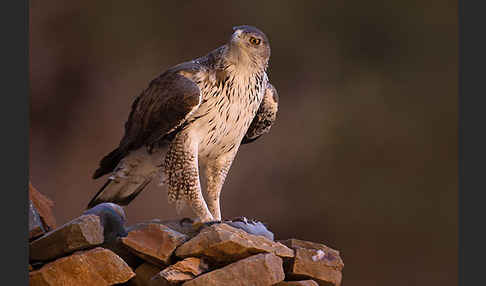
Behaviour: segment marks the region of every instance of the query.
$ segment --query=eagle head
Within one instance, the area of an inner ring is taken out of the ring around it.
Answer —
[[[248,59],[250,64],[253,64],[260,67],[264,66],[266,69],[270,55],[270,45],[267,36],[260,30],[252,26],[245,25],[233,27],[233,33],[230,39],[229,46],[231,52],[240,62],[245,62],[244,59]]]

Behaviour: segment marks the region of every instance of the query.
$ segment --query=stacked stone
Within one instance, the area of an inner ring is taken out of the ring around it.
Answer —
[[[32,240],[42,235],[48,231],[56,227],[56,222],[54,216],[52,212],[53,202],[34,188],[30,182],[29,183],[29,240]]]
[[[293,239],[278,241],[273,241],[273,234],[261,223],[244,219],[239,219],[206,225],[196,229],[191,221],[165,221],[154,220],[124,228],[126,218],[123,209],[115,204],[105,203],[88,210],[81,216],[65,224],[46,233],[30,242],[30,285],[101,285],[160,286],[179,285],[188,286],[211,285],[277,285],[281,286],[300,285],[341,285],[343,262],[338,252],[322,244]]]

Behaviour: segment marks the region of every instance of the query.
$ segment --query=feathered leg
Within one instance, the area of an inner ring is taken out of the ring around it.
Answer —
[[[164,174],[164,180],[168,187],[168,194],[169,202],[175,202],[179,205],[185,201],[190,204],[191,208],[198,218],[200,222],[208,222],[213,221],[213,217],[209,211],[201,191],[199,176],[198,157],[198,149],[197,140],[193,140],[187,133],[181,131],[174,139],[171,144],[165,159]]]
[[[230,168],[234,158],[236,152],[232,153],[226,154],[216,160],[208,162],[206,165],[207,191],[208,199],[208,205],[209,209],[215,220],[221,221],[220,198],[221,190],[228,172]]]

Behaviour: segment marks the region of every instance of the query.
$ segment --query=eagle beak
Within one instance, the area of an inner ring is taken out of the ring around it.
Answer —
[[[238,30],[240,29],[236,30],[235,31],[232,35],[231,41],[232,40],[233,42],[237,42],[239,40],[242,33],[242,30]]]

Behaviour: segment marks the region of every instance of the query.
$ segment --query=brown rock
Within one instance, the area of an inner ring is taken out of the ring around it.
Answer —
[[[294,257],[293,250],[278,242],[272,241],[262,236],[249,234],[242,230],[235,228],[223,223],[219,223],[203,229],[200,233],[190,240],[179,247],[176,251],[177,257],[206,257],[215,262],[220,263],[230,263],[237,260],[248,257],[254,254],[266,252],[275,254],[281,257]]]
[[[97,215],[83,215],[46,234],[38,239],[30,243],[29,253],[31,261],[39,261],[51,260],[60,257],[78,250],[89,248],[103,243],[103,228]]]
[[[31,200],[29,200],[29,240],[32,240],[44,234],[45,230],[39,215],[36,209]]]
[[[288,277],[292,279],[314,279],[320,285],[328,285],[331,283],[337,286],[341,284],[342,276],[341,272],[344,265],[336,250],[309,249],[303,248],[295,248],[295,258],[285,264],[285,269]]]
[[[281,258],[271,253],[261,253],[238,261],[221,268],[199,276],[192,280],[185,282],[182,286],[199,286],[212,285],[216,286],[220,285],[257,286],[264,286],[273,285],[283,280],[285,276],[283,271]]]
[[[289,239],[285,240],[279,240],[281,243],[293,249],[299,248],[314,249],[320,249],[324,251],[328,251],[332,252],[338,256],[339,256],[339,251],[333,249],[323,244],[314,242],[307,241],[296,239]]]
[[[203,274],[209,270],[208,266],[202,259],[193,257],[189,257],[170,266],[153,276],[151,285],[155,286],[176,285],[179,283],[193,279],[199,275]]]
[[[160,223],[178,232],[187,235],[190,239],[199,233],[199,229],[195,228],[193,224],[193,220],[192,220],[188,218],[184,218],[180,220],[169,220],[161,221],[157,219],[152,220],[152,222],[156,223]]]
[[[121,238],[117,238],[116,240],[109,243],[104,243],[100,246],[104,248],[108,249],[112,251],[125,261],[132,269],[135,269],[145,262],[144,261],[144,260],[135,254],[131,251],[121,242]]]
[[[37,210],[45,228],[48,231],[56,228],[56,221],[52,209],[54,205],[53,201],[35,189],[29,181],[29,198],[32,202],[34,206]]]
[[[319,285],[329,285],[329,283],[336,285],[340,285],[342,277],[341,272],[344,266],[339,251],[333,249],[323,244],[296,239],[289,239],[281,241],[280,242],[297,251],[296,252],[296,259],[285,262],[285,268],[288,273],[289,277],[314,278],[319,281]],[[300,251],[299,259],[297,259],[297,254],[298,249],[306,249],[309,251]]]
[[[122,243],[132,252],[143,259],[157,265],[169,265],[171,261],[171,256],[176,248],[187,240],[187,236],[171,229],[161,224],[149,223],[150,224],[143,225],[139,228],[135,228],[128,232],[126,237],[121,238]]]
[[[38,270],[33,271],[29,273],[30,286],[50,286],[63,285],[76,286],[95,285],[99,286],[110,285],[126,282],[135,275],[128,265],[120,258],[115,254],[109,250],[98,247],[88,251],[80,251],[75,253],[70,256],[61,258],[45,265]]]
[[[144,263],[137,267],[135,271],[136,276],[131,279],[127,284],[127,285],[134,286],[146,286],[150,285],[151,286],[151,278],[155,275],[161,271],[161,268],[152,264],[148,263]]]
[[[319,286],[318,283],[313,280],[303,280],[301,281],[283,281],[276,284],[273,286]]]

